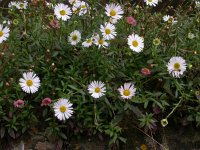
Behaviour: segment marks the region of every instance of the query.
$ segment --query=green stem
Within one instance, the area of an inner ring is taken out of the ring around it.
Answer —
[[[183,98],[181,97],[179,101],[172,110],[167,116],[166,119],[170,117],[174,112],[180,104],[182,102]],[[178,84],[176,79],[175,82],[176,87],[181,94],[181,96],[184,96],[184,94],[181,90],[180,86]]]
[[[1,9],[9,10],[11,8],[7,8],[1,7],[0,8]]]
[[[97,120],[96,111],[96,100],[94,98],[94,116],[95,114],[94,119],[94,124],[97,125],[98,124]]]
[[[182,101],[182,99],[181,99],[172,110],[167,116],[166,119],[171,116],[171,114],[175,113],[174,112],[180,104]]]

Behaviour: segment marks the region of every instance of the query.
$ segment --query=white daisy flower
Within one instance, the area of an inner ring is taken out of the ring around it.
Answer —
[[[54,7],[54,14],[56,15],[57,19],[62,19],[60,20],[67,21],[69,19],[70,19],[71,14],[72,16],[72,12],[71,9],[67,6],[69,5],[67,5],[60,3],[58,4]]]
[[[62,98],[60,99],[56,102],[53,104],[53,108],[55,113],[55,116],[60,120],[65,120],[71,117],[73,113],[73,109],[72,104],[68,101],[70,100]]]
[[[82,44],[83,47],[88,47],[92,46],[93,42],[93,37],[86,39]]]
[[[29,2],[26,1],[22,2],[17,2],[17,6],[16,4],[17,9],[27,9],[28,3]]]
[[[80,5],[79,17],[80,16],[81,16],[87,13],[89,9],[89,5],[85,2],[83,0]]]
[[[80,10],[81,1],[79,1],[74,4],[73,5],[72,9],[73,13],[77,14],[81,11]]]
[[[112,3],[110,4],[106,4],[105,10],[107,11],[105,12],[108,17],[111,17],[118,20],[119,19],[123,17],[121,16],[125,13],[124,12],[119,4]]]
[[[180,75],[184,75],[183,74],[186,70],[187,65],[185,61],[182,57],[176,56],[178,57],[172,57],[169,61],[167,65],[169,73],[169,74],[173,74],[171,75],[176,78],[180,78]]]
[[[169,15],[165,15],[164,17],[163,15],[163,19],[166,23],[167,22],[171,24],[174,24],[178,22],[174,19],[174,17]]]
[[[0,24],[0,43],[1,43],[6,40],[7,40],[8,36],[9,38],[9,33],[10,31],[8,27],[4,27],[4,29],[2,24]]]
[[[68,41],[69,41],[71,45],[76,45],[80,42],[81,38],[81,33],[77,30],[76,30],[71,33],[70,34],[69,38],[68,36]]]
[[[129,35],[128,40],[128,45],[131,47],[129,48],[136,52],[138,52],[138,53],[142,51],[144,47],[144,39],[138,35],[136,34],[131,34],[133,35]]]
[[[17,7],[17,5],[18,5],[16,1],[11,1],[8,5],[9,8],[14,7],[18,8]]]
[[[200,8],[200,1],[198,1],[196,0],[195,3],[196,4],[196,8]]]
[[[102,33],[104,39],[109,40],[114,39],[116,35],[115,28],[115,26],[113,24],[109,23],[106,22],[104,26],[102,25],[100,26],[100,30]]]
[[[19,83],[23,91],[27,93],[33,93],[37,92],[39,87],[40,87],[40,80],[38,76],[32,72],[26,72],[28,73],[23,73],[23,78],[20,78]]]
[[[79,0],[69,0],[69,3],[72,5],[76,5],[81,3],[81,1]]]
[[[166,23],[168,21],[171,16],[167,15],[165,15],[164,17],[163,15],[163,19]]]
[[[95,98],[99,98],[103,96],[104,94],[105,96],[106,89],[105,84],[103,82],[99,81],[94,81],[90,83],[88,87],[88,90],[92,97]]]
[[[125,84],[118,89],[118,90],[120,93],[122,98],[125,99],[130,99],[135,95],[136,89],[134,86],[134,84],[130,83],[123,83]]]
[[[98,48],[103,47],[104,47],[104,48],[109,46],[108,41],[107,43],[103,37],[102,39],[99,35],[95,35],[97,36],[94,36],[94,44],[98,46]]]
[[[158,4],[158,0],[143,0],[145,1],[147,5],[152,6],[156,6]]]

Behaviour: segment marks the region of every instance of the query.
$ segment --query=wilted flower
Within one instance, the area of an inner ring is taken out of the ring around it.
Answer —
[[[15,101],[14,100],[13,106],[14,104],[14,107],[18,108],[22,108],[24,105],[24,101],[20,99]]]
[[[168,125],[168,120],[166,119],[162,119],[161,121],[161,125],[164,127]]]
[[[56,29],[60,28],[59,21],[55,19],[51,20],[50,23],[51,27]]]
[[[48,15],[48,19],[50,20],[54,20],[54,15]]]
[[[53,101],[49,98],[44,98],[42,101],[41,106],[47,106]]]
[[[133,8],[132,7],[128,7],[128,12],[130,12],[130,14],[133,10]]]
[[[151,73],[151,71],[147,68],[142,68],[141,71],[142,74],[145,75],[150,75]]]
[[[18,25],[19,21],[16,19],[15,19],[11,22],[15,25]]]
[[[195,38],[195,35],[194,34],[190,32],[189,34],[188,32],[188,38],[191,39]]]
[[[161,111],[160,107],[156,106],[153,108],[153,112],[156,114],[159,114]]]
[[[198,100],[199,99],[200,101],[200,91],[196,91],[195,94]]]
[[[135,21],[134,17],[130,16],[128,17],[126,17],[126,22],[131,25],[136,26],[137,24],[136,19]]]
[[[118,20],[113,18],[109,18],[109,22],[112,24],[116,24],[118,21]]]
[[[153,44],[156,46],[160,45],[161,42],[159,38],[155,38],[153,41]]]

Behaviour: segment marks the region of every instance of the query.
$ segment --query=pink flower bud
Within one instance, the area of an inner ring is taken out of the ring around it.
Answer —
[[[55,20],[51,20],[50,23],[51,27],[56,29],[60,28],[59,21],[54,19]]]
[[[142,74],[145,75],[150,75],[151,73],[151,71],[147,68],[142,68],[141,71]]]
[[[134,17],[130,16],[128,17],[126,17],[126,22],[131,25],[136,26],[137,24],[136,19],[135,21]]]
[[[20,99],[15,101],[14,100],[13,106],[14,104],[14,107],[18,108],[22,108],[24,105],[24,101]]]
[[[49,98],[44,98],[42,101],[41,106],[47,106],[53,101]]]
[[[156,106],[153,108],[153,112],[156,114],[162,113],[161,112],[161,111],[160,107]]]

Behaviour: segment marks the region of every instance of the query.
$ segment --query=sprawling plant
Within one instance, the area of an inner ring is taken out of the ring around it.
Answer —
[[[189,1],[181,8],[174,9],[170,7],[157,11],[153,8],[161,3],[157,0],[150,1],[146,0],[141,6],[127,2],[118,3],[114,1],[106,4],[94,0],[88,1],[73,0],[65,1],[46,1],[34,0],[30,2],[26,1],[21,2],[13,1],[6,6],[1,8],[0,33],[0,136],[2,142],[11,137],[15,139],[27,133],[45,130],[45,137],[52,136],[56,139],[62,139],[64,143],[68,143],[73,138],[85,134],[89,136],[96,135],[100,137],[107,135],[110,139],[110,144],[119,144],[119,141],[125,142],[126,140],[122,135],[128,123],[143,128],[146,133],[154,131],[158,128],[174,122],[185,123],[184,118],[190,123],[200,124],[199,114],[200,104],[200,76],[199,14],[199,2]]]

